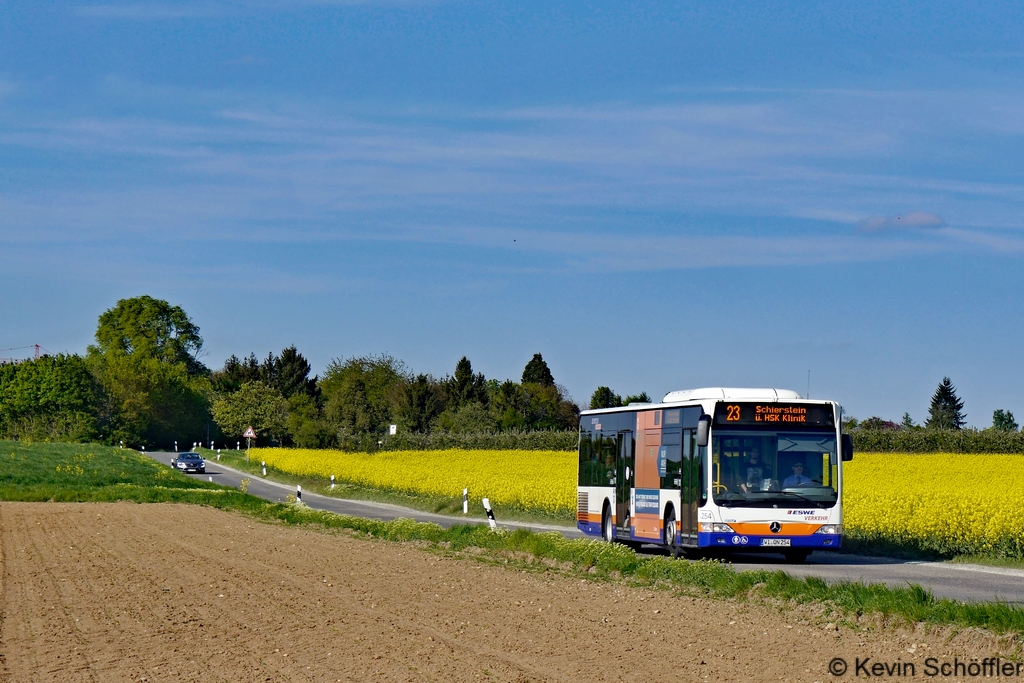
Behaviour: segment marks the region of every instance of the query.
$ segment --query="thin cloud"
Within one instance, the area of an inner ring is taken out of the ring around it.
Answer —
[[[267,59],[258,57],[251,54],[247,54],[232,60],[228,60],[227,64],[234,65],[265,65],[271,63]]]
[[[158,3],[141,3],[137,2],[94,4],[76,8],[76,14],[97,18],[150,21],[218,17],[246,15],[270,11],[286,12],[303,10],[310,7],[353,6],[412,6],[437,4],[445,0],[210,0],[205,2]]]
[[[909,229],[934,229],[943,227],[946,223],[940,216],[934,213],[919,211],[913,211],[905,214],[892,215],[885,217],[870,217],[859,222],[857,227],[863,231],[872,232]]]
[[[108,4],[88,5],[77,8],[76,13],[83,16],[111,19],[146,20],[160,20],[213,17],[222,15],[227,13],[223,7],[213,3],[191,4],[127,3],[129,4]]]
[[[151,100],[193,98],[198,114],[184,121],[143,117],[11,122],[0,135],[1,146],[42,149],[104,162],[106,184],[49,186],[0,194],[0,236],[12,242],[84,242],[121,237],[160,239],[164,231],[191,239],[289,242],[390,239],[409,242],[477,244],[472,234],[448,240],[462,225],[547,225],[536,242],[559,246],[547,253],[570,269],[690,269],[687,254],[703,253],[700,265],[728,265],[730,249],[735,263],[768,265],[882,259],[964,247],[1014,252],[1016,244],[989,238],[991,227],[1023,227],[1006,216],[1024,196],[1024,186],[907,173],[889,174],[870,161],[906,143],[899,127],[883,131],[885,121],[848,115],[837,106],[809,113],[799,102],[771,101],[754,105],[714,102],[645,107],[616,104],[502,109],[397,108],[370,110],[291,101],[258,107],[237,92],[216,93],[151,93]],[[679,215],[714,214],[716,224],[738,234],[732,237],[698,236],[707,228]],[[598,232],[651,237],[646,249],[632,253],[632,237],[616,242],[597,235],[581,246],[578,236]],[[872,207],[909,205],[933,209],[889,216],[869,216]],[[976,240],[948,231],[941,215],[972,216],[977,226],[953,221]],[[680,236],[655,238],[644,221],[655,213],[662,233],[677,225]],[[768,219],[778,226],[769,240],[757,222]],[[502,248],[503,241],[484,239],[481,248]],[[483,117],[494,125],[475,125]]]
[[[983,246],[1000,253],[1013,254],[1024,253],[1024,239],[995,234],[989,232],[971,231],[953,228],[945,228],[940,231],[945,235],[962,242],[978,246]]]

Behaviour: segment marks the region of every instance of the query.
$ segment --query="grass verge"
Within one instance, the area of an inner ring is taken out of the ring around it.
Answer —
[[[728,565],[712,561],[687,561],[640,555],[623,545],[583,539],[568,539],[554,532],[539,534],[524,530],[496,533],[481,525],[460,525],[445,529],[435,524],[403,520],[385,522],[313,510],[304,506],[271,503],[239,491],[189,478],[135,452],[100,446],[0,442],[0,499],[23,501],[119,501],[192,503],[247,513],[258,519],[324,529],[342,529],[387,541],[424,543],[435,549],[454,552],[480,548],[486,558],[508,560],[596,580],[615,581],[709,597],[824,604],[848,617],[874,614],[907,622],[984,628],[996,633],[1024,634],[1024,609],[1003,603],[963,603],[934,597],[931,592],[915,584],[902,589],[856,582],[827,583],[819,578],[796,579],[782,571],[735,571]]]

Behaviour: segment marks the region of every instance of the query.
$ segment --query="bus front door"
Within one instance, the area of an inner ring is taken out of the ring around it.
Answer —
[[[681,539],[684,545],[696,544],[698,527],[697,516],[699,480],[699,462],[696,458],[696,439],[694,430],[683,430],[682,436],[681,499],[680,529]]]
[[[628,431],[618,433],[618,451],[616,481],[616,518],[618,530],[628,536],[630,531],[630,495],[635,475],[635,458],[633,432]]]

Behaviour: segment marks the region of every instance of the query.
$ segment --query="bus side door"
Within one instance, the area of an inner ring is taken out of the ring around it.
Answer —
[[[630,496],[635,476],[635,453],[633,432],[629,431],[619,432],[618,439],[618,454],[616,472],[616,519],[618,528],[628,533],[630,529]]]
[[[699,487],[698,462],[696,455],[696,439],[694,430],[685,428],[682,432],[682,471],[680,531],[684,543],[691,542],[696,544],[697,524],[698,491]]]

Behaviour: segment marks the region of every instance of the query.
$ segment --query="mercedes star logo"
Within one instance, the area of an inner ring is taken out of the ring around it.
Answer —
[[[782,527],[780,523],[776,521],[770,522],[769,528],[772,533],[779,533]]]

